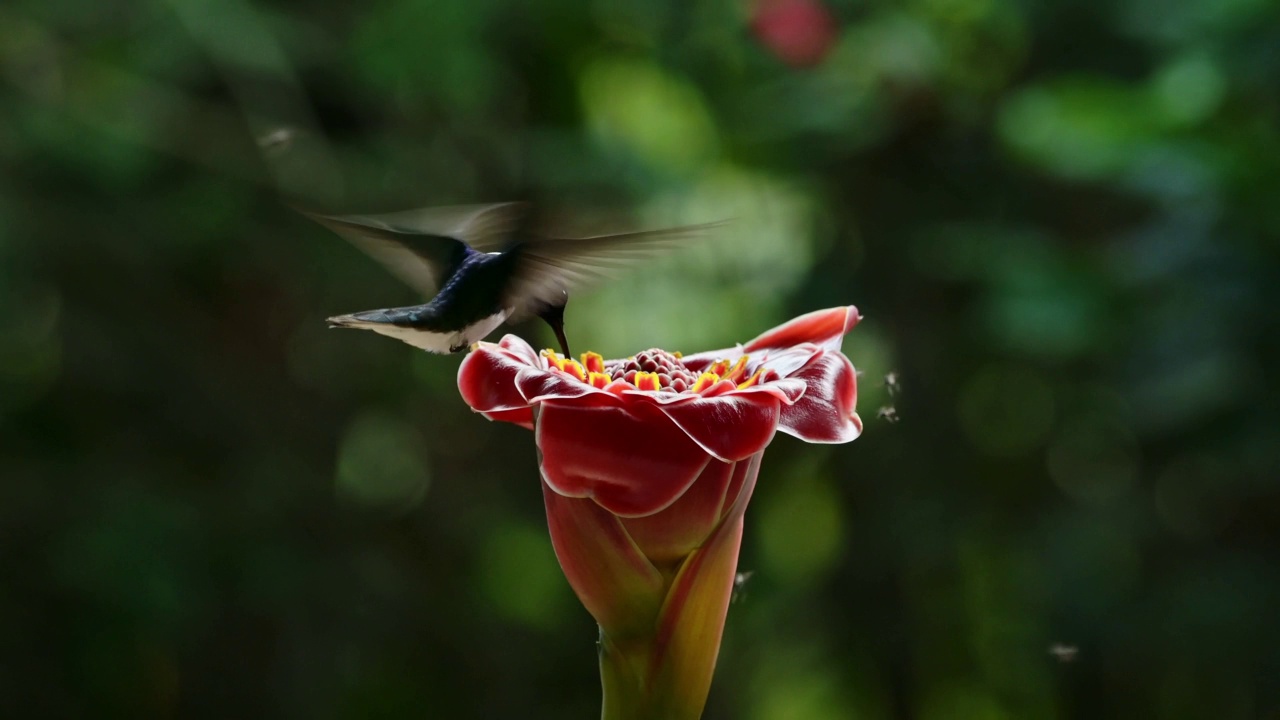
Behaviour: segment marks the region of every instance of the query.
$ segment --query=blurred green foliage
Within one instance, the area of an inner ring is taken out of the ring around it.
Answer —
[[[6,717],[571,718],[598,714],[593,626],[559,575],[545,535],[532,435],[470,414],[455,392],[456,358],[432,357],[373,334],[327,332],[326,315],[417,301],[370,259],[287,209],[282,200],[363,213],[445,203],[532,199],[564,223],[590,229],[735,219],[730,231],[574,300],[567,315],[573,345],[617,356],[655,345],[690,351],[739,342],[796,313],[852,301],[867,318],[845,342],[861,376],[865,436],[852,445],[817,449],[780,436],[768,453],[749,518],[741,569],[755,571],[732,610],[707,718],[1263,718],[1280,711],[1280,313],[1280,5],[1262,0],[1076,2],[991,0],[830,1],[807,21],[830,24],[809,37],[802,22],[774,26],[747,0],[382,1],[344,6],[243,0],[9,0],[0,7],[0,594],[0,711]],[[799,67],[774,42],[827,42]],[[545,346],[545,327],[515,328]]]

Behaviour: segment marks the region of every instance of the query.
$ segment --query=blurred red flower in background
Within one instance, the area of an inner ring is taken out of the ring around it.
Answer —
[[[809,313],[765,333],[743,346],[686,356],[655,349],[610,362],[591,352],[574,361],[547,350],[540,354],[511,334],[496,344],[480,342],[459,367],[459,388],[468,405],[492,419],[512,422],[535,430],[551,537],[559,562],[578,597],[600,625],[606,718],[697,718],[705,704],[735,575],[745,509],[753,490],[763,451],[778,430],[810,442],[845,443],[860,435],[854,367],[840,351],[842,338],[860,320],[856,307],[846,306]]]
[[[827,7],[819,0],[761,0],[754,5],[751,21],[751,28],[758,40],[782,61],[794,67],[808,67],[818,64],[826,55],[835,42],[838,25]]]

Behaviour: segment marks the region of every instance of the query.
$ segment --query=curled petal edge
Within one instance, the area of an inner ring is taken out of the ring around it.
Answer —
[[[698,400],[678,405],[659,406],[669,419],[706,453],[723,462],[736,462],[762,451],[773,438],[780,418],[780,401],[770,393],[741,393]]]
[[[745,351],[749,353],[765,349],[775,349],[788,348],[807,343],[818,345],[829,350],[839,350],[844,336],[860,321],[861,316],[856,306],[848,305],[814,311],[795,318],[761,334],[744,346]]]
[[[816,356],[791,377],[804,382],[808,390],[800,401],[782,410],[778,430],[811,443],[842,443],[854,440],[862,433],[862,421],[856,411],[856,373],[850,360],[839,352],[827,352]]]
[[[465,402],[476,411],[486,413],[527,408],[528,404],[513,383],[520,373],[528,367],[528,362],[517,353],[491,343],[479,343],[477,348],[464,358],[458,369],[458,385]]]

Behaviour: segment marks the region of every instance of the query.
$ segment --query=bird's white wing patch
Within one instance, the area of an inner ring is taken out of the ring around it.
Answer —
[[[403,327],[388,323],[352,323],[345,326],[370,330],[401,341],[420,349],[439,354],[448,354],[455,348],[466,347],[486,337],[506,319],[508,312],[502,311],[454,332],[435,332],[407,327]]]
[[[408,344],[432,353],[445,354],[450,353],[452,333],[441,333],[387,324],[385,325],[371,325],[363,327],[385,336],[400,340]]]
[[[504,310],[481,320],[469,326],[455,336],[456,340],[461,340],[459,344],[468,346],[473,343],[484,339],[508,317],[510,310]]]

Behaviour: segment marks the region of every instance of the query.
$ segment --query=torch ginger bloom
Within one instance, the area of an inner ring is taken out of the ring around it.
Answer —
[[[627,359],[607,361],[593,352],[572,360],[548,350],[538,353],[512,334],[497,343],[478,343],[459,369],[459,388],[467,404],[491,419],[515,423],[535,431],[551,540],[562,568],[576,594],[600,626],[600,660],[604,694],[604,718],[696,720],[705,704],[735,577],[745,509],[754,487],[763,451],[778,430],[809,442],[840,443],[854,440],[861,432],[854,367],[840,351],[842,339],[860,319],[856,307],[846,306],[808,313],[763,334],[742,346],[689,356],[653,349]]]

